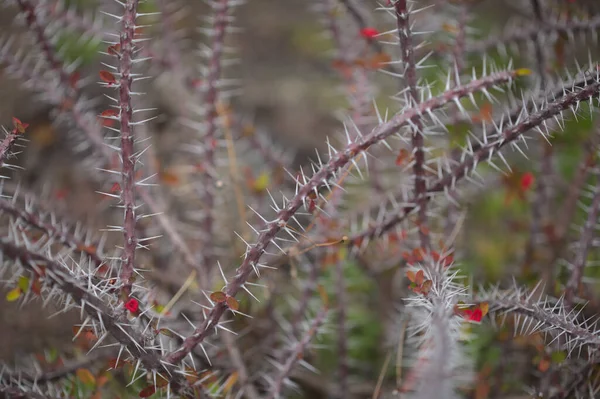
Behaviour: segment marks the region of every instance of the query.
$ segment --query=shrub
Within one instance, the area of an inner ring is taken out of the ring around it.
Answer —
[[[115,2],[4,0],[5,11],[18,13],[0,52],[3,70],[49,108],[55,128],[68,133],[58,139],[71,155],[69,161],[101,199],[83,207],[89,221],[76,220],[76,212],[65,204],[63,191],[40,189],[23,178],[17,150],[27,152],[33,123],[16,114],[0,146],[0,156],[6,177],[0,202],[2,270],[8,289],[5,300],[25,306],[32,300],[58,305],[58,313],[76,313],[82,320],[73,327],[73,348],[61,353],[52,347],[31,361],[22,359],[2,367],[0,389],[6,397],[245,397],[251,399],[289,397],[413,397],[417,399],[463,397],[512,397],[527,387],[531,394],[547,398],[596,397],[600,336],[594,320],[597,309],[594,265],[598,258],[596,232],[600,201],[596,114],[600,92],[600,73],[595,54],[600,15],[584,2],[533,0],[503,4],[512,18],[508,23],[483,1],[389,1],[313,0],[310,6],[328,40],[312,41],[310,28],[296,39],[299,48],[323,52],[343,94],[339,128],[310,159],[292,155],[244,117],[229,44],[235,33],[236,0],[210,0],[198,57],[189,54],[190,39],[181,20],[188,8],[174,0],[119,0]],[[145,93],[161,83],[173,97],[160,102]]]

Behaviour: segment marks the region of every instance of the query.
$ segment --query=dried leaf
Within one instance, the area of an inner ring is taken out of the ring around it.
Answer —
[[[31,290],[34,294],[38,295],[42,295],[42,283],[38,277],[36,275],[36,277],[31,284]]]
[[[480,308],[482,312],[482,316],[484,316],[488,314],[489,310],[489,303],[487,302],[482,302],[481,304],[480,302],[479,308]]]
[[[211,301],[213,301],[219,303],[225,302],[227,299],[227,297],[225,293],[221,291],[217,291],[210,294],[210,296]]]
[[[546,358],[542,358],[538,365],[538,370],[541,372],[545,372],[550,368],[551,364],[550,360]]]
[[[432,280],[427,280],[422,284],[421,289],[421,293],[425,295],[427,295],[429,292],[432,286]]]
[[[103,70],[99,72],[99,75],[102,81],[109,84],[113,84],[116,83],[116,79],[114,75],[111,72]]]
[[[424,272],[423,270],[419,270],[416,274],[415,277],[415,281],[414,279],[415,284],[419,285],[420,286],[423,284],[424,280]]]
[[[140,391],[139,393],[139,397],[142,398],[146,398],[152,396],[156,391],[156,387],[153,385],[149,386],[148,386]]]
[[[226,303],[229,308],[234,311],[237,311],[239,308],[239,303],[234,297],[230,296],[229,295],[226,299]]]
[[[237,371],[231,374],[227,379],[223,385],[223,393],[227,394],[232,389],[234,385],[237,381],[239,376]]]
[[[110,359],[108,362],[108,367],[111,369],[118,369],[122,367],[123,365],[127,363],[124,359],[120,358],[117,364],[117,358],[113,358],[115,359]]]
[[[12,119],[15,130],[16,129],[18,133],[23,134],[28,126],[30,125],[26,123],[23,123],[22,121],[15,117],[12,118]]]
[[[175,186],[180,184],[181,182],[179,177],[176,173],[169,171],[165,171],[160,173],[160,180],[165,184],[171,186]]]
[[[163,377],[159,375],[157,375],[156,380],[156,388],[161,388],[166,386],[169,384],[169,380],[168,380]]]

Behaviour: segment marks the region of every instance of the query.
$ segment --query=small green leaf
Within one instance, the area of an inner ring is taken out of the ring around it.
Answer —
[[[9,302],[13,302],[17,300],[21,296],[22,292],[20,288],[18,287],[16,287],[8,292],[6,295],[6,300]]]
[[[564,351],[556,351],[551,353],[551,359],[552,363],[561,363],[565,361],[567,357],[567,353]]]
[[[28,277],[24,276],[20,276],[18,280],[18,284],[17,285],[21,290],[24,294],[25,293],[29,290],[30,283],[30,279]]]

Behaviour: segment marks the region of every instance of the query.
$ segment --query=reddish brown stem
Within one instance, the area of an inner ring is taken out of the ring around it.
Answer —
[[[300,188],[295,196],[288,202],[287,206],[279,211],[276,219],[263,227],[254,245],[250,246],[242,263],[232,281],[228,285],[225,293],[229,296],[235,296],[242,288],[259,262],[265,251],[275,237],[287,224],[304,203],[309,194],[320,187],[324,186],[338,171],[374,145],[386,139],[397,132],[400,128],[407,125],[412,118],[440,108],[457,98],[461,98],[482,90],[510,81],[521,74],[517,72],[500,72],[471,82],[466,85],[455,88],[421,103],[416,107],[406,109],[392,117],[389,121],[378,126],[367,135],[350,144],[342,151],[337,152],[307,183]],[[204,321],[196,329],[193,334],[187,337],[179,348],[165,356],[165,362],[177,364],[208,336],[218,324],[227,307],[225,303],[218,303],[212,309]]]
[[[413,172],[415,197],[418,198],[418,208],[417,223],[419,227],[420,246],[426,250],[430,247],[430,242],[426,227],[427,221],[427,208],[425,166],[424,139],[422,130],[423,126],[421,118],[417,115],[412,120],[411,126],[413,127],[411,141],[414,160]],[[405,66],[404,75],[404,79],[405,83],[408,88],[408,97],[411,106],[415,106],[419,104],[420,98],[417,87],[417,77],[413,43],[409,17],[410,13],[407,0],[399,0],[394,3],[394,7],[396,15],[398,35],[401,51],[401,58]]]
[[[133,108],[131,102],[131,87],[133,79],[132,75],[133,55],[135,48],[134,41],[138,0],[128,0],[124,7],[125,11],[121,21],[120,51],[118,68],[119,72],[119,98],[122,170],[121,198],[124,210],[124,223],[123,227],[124,239],[124,245],[122,257],[122,268],[120,277],[122,284],[122,299],[129,297],[134,279],[135,259],[135,253],[138,242],[136,235],[136,224],[135,203],[136,197],[135,168],[137,158],[135,154],[132,121]]]

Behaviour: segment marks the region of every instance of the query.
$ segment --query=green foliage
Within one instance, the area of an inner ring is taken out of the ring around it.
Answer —
[[[83,66],[92,64],[96,61],[103,46],[101,40],[90,38],[84,39],[76,33],[64,31],[59,34],[57,41],[57,47],[63,55],[63,60],[67,63],[71,63],[76,61],[80,62]]]
[[[346,312],[346,328],[348,347],[348,362],[352,365],[359,365],[361,372],[376,378],[381,359],[381,340],[383,336],[383,329],[377,309],[377,287],[373,280],[365,274],[363,269],[354,261],[346,259],[345,254],[342,259],[346,289],[346,295],[353,299],[345,304]],[[324,335],[323,342],[325,349],[319,352],[317,363],[320,370],[325,370],[332,373],[337,369],[337,333]],[[324,273],[322,282],[330,298],[337,304],[337,287],[335,266],[329,266]],[[336,312],[331,319],[333,323],[332,329],[336,328]]]

